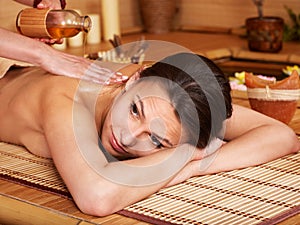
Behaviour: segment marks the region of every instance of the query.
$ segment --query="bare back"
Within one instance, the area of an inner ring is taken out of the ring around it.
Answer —
[[[0,79],[0,101],[1,105],[0,110],[0,141],[21,145],[25,146],[28,150],[34,154],[46,157],[50,157],[49,147],[48,147],[43,130],[43,124],[44,120],[43,115],[45,110],[52,110],[45,108],[44,100],[51,99],[54,101],[59,101],[68,98],[71,104],[73,95],[78,81],[70,78],[52,75],[41,69],[36,67],[29,67],[27,68],[21,68],[8,71],[4,78]]]

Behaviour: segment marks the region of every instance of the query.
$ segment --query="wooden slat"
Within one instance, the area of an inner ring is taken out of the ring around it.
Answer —
[[[148,224],[140,221],[115,214],[101,218],[84,214],[78,210],[74,202],[66,198],[55,195],[13,183],[0,179],[0,203],[1,207],[0,214],[0,224],[13,224],[17,225],[21,224],[24,225],[31,224],[41,225],[39,224],[51,225],[55,224],[59,225],[66,224],[80,224],[84,225],[97,224],[118,224],[113,221],[118,220],[128,224],[139,225]]]
[[[0,213],[1,223],[6,224],[21,224],[25,225],[30,224],[56,225],[66,224],[71,225],[75,225],[79,223],[80,219],[73,218],[67,215],[56,213],[46,208],[41,207],[37,207],[37,205],[31,204],[26,203],[16,199],[0,195],[1,208]]]

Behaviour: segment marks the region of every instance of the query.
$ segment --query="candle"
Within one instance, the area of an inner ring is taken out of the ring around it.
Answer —
[[[102,6],[101,4],[102,10],[103,30],[103,36],[104,40],[114,39],[113,38],[114,34],[119,35],[120,35],[120,28],[119,11],[119,7],[118,0],[102,0]]]
[[[83,33],[81,32],[76,35],[76,36],[69,38],[68,38],[67,42],[68,40],[68,46],[73,47],[79,47],[83,45]]]
[[[87,41],[88,44],[97,44],[101,42],[101,31],[100,18],[99,14],[89,14],[87,15],[91,18],[92,24],[91,30],[88,32]]]

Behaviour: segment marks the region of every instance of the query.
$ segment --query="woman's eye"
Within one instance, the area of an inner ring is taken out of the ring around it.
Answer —
[[[151,134],[150,137],[151,140],[154,145],[159,148],[162,148],[164,146],[162,144],[155,135]]]
[[[136,117],[140,116],[139,115],[138,109],[136,104],[135,103],[131,103],[130,110],[131,114]]]

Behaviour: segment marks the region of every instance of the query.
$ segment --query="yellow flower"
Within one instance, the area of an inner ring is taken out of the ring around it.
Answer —
[[[287,66],[287,67],[282,69],[283,72],[288,75],[291,75],[292,71],[296,70],[298,73],[299,75],[300,73],[300,68],[296,65],[292,66]]]
[[[238,80],[239,84],[244,84],[245,82],[245,71],[241,71],[243,72],[235,72],[234,75],[237,80]]]

